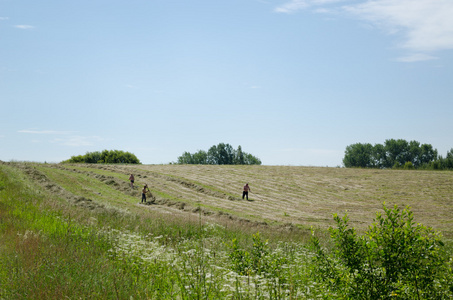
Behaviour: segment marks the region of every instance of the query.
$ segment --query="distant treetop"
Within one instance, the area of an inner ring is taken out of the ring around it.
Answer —
[[[344,167],[377,168],[386,169],[390,168],[419,169],[438,169],[442,170],[453,169],[453,148],[448,152],[445,158],[439,155],[437,150],[430,144],[421,144],[417,141],[407,141],[403,139],[387,139],[384,144],[375,144],[374,146],[368,143],[358,143],[347,146],[343,160]]]
[[[253,155],[243,152],[240,145],[236,151],[230,144],[220,143],[216,146],[212,146],[207,152],[203,150],[199,150],[198,152],[192,154],[188,152],[184,152],[177,160],[177,164],[199,164],[222,165],[261,165],[261,160]]]
[[[97,151],[93,152],[88,152],[84,155],[73,156],[69,159],[61,163],[94,163],[117,164],[140,164],[139,160],[133,153],[116,150],[104,150],[101,152]]]

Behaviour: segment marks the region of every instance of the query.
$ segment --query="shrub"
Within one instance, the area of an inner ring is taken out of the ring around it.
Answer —
[[[389,299],[394,297],[398,299],[449,299],[453,296],[452,263],[445,249],[439,233],[428,227],[415,223],[413,215],[409,208],[401,210],[396,206],[392,209],[386,208],[384,203],[384,215],[377,213],[375,221],[366,232],[364,236],[358,237],[354,228],[349,228],[347,214],[343,218],[333,215],[338,228],[330,228],[331,237],[334,243],[334,250],[329,254],[320,246],[319,239],[312,235],[312,244],[316,252],[317,276],[328,286],[331,291],[352,299]]]
[[[408,161],[410,162],[406,162],[403,168],[406,170],[413,170],[414,168],[414,164],[413,166],[412,162]]]
[[[92,164],[99,163],[114,164],[118,163],[131,164],[140,164],[139,160],[133,153],[116,150],[104,150],[101,152],[97,151],[93,152],[88,152],[84,155],[73,156],[68,160],[62,162],[65,163],[88,163]]]
[[[253,242],[250,252],[239,247],[237,239],[233,239],[231,245],[227,244],[230,250],[229,257],[232,263],[232,269],[241,275],[250,275],[255,274],[273,277],[279,277],[282,281],[284,271],[283,270],[283,266],[287,263],[287,259],[284,257],[272,252],[268,245],[268,241],[263,241],[258,231],[257,233],[252,236]]]

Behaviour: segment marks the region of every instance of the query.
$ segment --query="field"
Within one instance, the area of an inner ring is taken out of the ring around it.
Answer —
[[[278,269],[279,273],[296,272],[284,280],[278,275],[268,276],[255,270],[252,284],[244,281],[243,274],[230,253],[246,253],[234,248],[234,239],[252,255],[257,244],[267,248],[265,252],[274,255],[286,247],[296,256],[284,260],[310,260],[306,245],[312,227],[324,237],[327,227],[334,225],[333,214],[348,215],[351,223],[360,233],[366,230],[382,207],[409,206],[414,214],[415,221],[441,231],[446,242],[453,238],[453,172],[358,169],[283,166],[212,166],[190,165],[115,165],[45,164],[12,162],[0,164],[4,180],[0,182],[1,204],[0,209],[2,236],[9,246],[0,248],[3,253],[25,250],[20,269],[14,260],[3,259],[0,266],[1,285],[10,292],[0,295],[0,299],[55,298],[61,296],[76,298],[87,296],[77,286],[86,280],[81,278],[67,287],[56,279],[36,279],[45,276],[54,276],[42,271],[48,247],[61,250],[80,238],[83,243],[91,245],[76,255],[100,256],[102,261],[96,274],[111,272],[104,284],[98,282],[86,288],[98,298],[122,298],[126,297],[161,299],[213,299],[218,298],[241,299],[291,299],[334,298],[309,278],[312,265],[297,266],[286,263],[288,271]],[[137,239],[135,243],[148,243],[141,256],[135,246],[122,253],[117,246],[121,239]],[[36,281],[34,290],[16,286],[17,282],[6,273],[6,267],[15,269],[19,279]],[[148,195],[148,203],[140,205],[141,187],[146,183],[150,187],[152,195]],[[170,283],[160,278],[158,291],[148,282],[158,274],[167,274]],[[187,265],[177,267],[168,265],[174,255],[187,260]],[[135,279],[128,278],[130,262],[141,267]],[[106,242],[93,255],[93,235]],[[106,254],[116,248],[115,257],[127,254],[128,259],[122,258],[123,266]],[[248,200],[242,198],[242,187],[247,182],[251,187]],[[6,192],[12,184],[17,184],[17,195],[8,197]],[[199,282],[193,282],[193,275],[202,272],[206,277]],[[132,190],[128,180],[129,174],[134,174],[136,187]],[[35,244],[25,246],[23,236],[32,237]],[[219,262],[215,269],[205,270],[207,262]],[[154,261],[151,267],[143,264],[143,256]],[[69,239],[69,244],[56,246],[59,240]],[[192,269],[182,276],[179,268]],[[229,258],[233,261],[233,267],[227,268]],[[206,279],[219,276],[215,283]],[[72,256],[61,256],[59,261],[67,259]],[[172,274],[172,268],[180,272]],[[190,250],[198,255],[189,255]],[[35,250],[31,258],[30,249]],[[118,283],[128,277],[127,282]],[[208,253],[218,253],[212,257]]]
[[[419,222],[434,227],[450,237],[453,233],[453,172],[411,171],[279,166],[215,166],[171,165],[129,165],[123,166],[63,165],[40,164],[29,166],[28,173],[39,182],[44,174],[47,180],[39,183],[49,191],[54,192],[61,187],[70,193],[68,197],[82,196],[96,203],[127,210],[146,210],[181,216],[193,215],[197,218],[199,208],[209,219],[227,219],[273,226],[327,227],[333,224],[332,216],[335,212],[341,215],[347,212],[356,228],[365,228],[371,223],[377,210],[381,210],[384,201],[388,205],[410,206]],[[145,206],[139,204],[141,197],[141,188],[146,182],[156,200],[154,204]],[[242,188],[245,183],[249,183],[251,190],[249,201],[242,199]],[[129,174],[134,174],[136,189],[131,190],[128,185]]]

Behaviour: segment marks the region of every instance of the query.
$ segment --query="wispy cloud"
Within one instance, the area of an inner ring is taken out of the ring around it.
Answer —
[[[26,30],[33,29],[36,27],[29,25],[14,25],[15,28]]]
[[[409,54],[409,55],[397,58],[396,60],[402,62],[415,62],[433,60],[438,59],[438,57],[433,56],[426,54],[420,53],[416,53],[414,54]]]
[[[0,17],[0,21],[4,21],[9,20],[9,17]]]
[[[53,143],[59,144],[61,145],[74,147],[89,146],[95,145],[97,142],[104,141],[104,139],[98,136],[67,136],[69,137],[60,138],[56,138],[51,141]]]
[[[397,42],[397,46],[413,53],[421,53],[407,56],[399,61],[410,62],[423,60],[436,59],[433,56],[426,54],[442,50],[453,50],[453,0],[366,0],[362,1],[340,0],[293,0],[274,9],[276,12],[285,13],[292,13],[304,9],[308,9],[318,12],[335,12],[346,17],[352,17],[369,23],[375,27],[389,34],[395,35],[401,39]]]
[[[292,0],[280,6],[279,6],[274,9],[275,12],[284,13],[294,13],[300,10],[307,9],[313,7],[318,7],[332,4],[334,3],[343,2],[346,0]]]
[[[345,7],[345,10],[384,29],[392,33],[402,33],[404,37],[403,41],[398,45],[404,48],[417,51],[436,51],[440,50],[453,49],[453,1],[449,0],[402,0],[396,1],[382,0],[376,1],[368,1],[358,5]]]
[[[57,144],[65,146],[77,147],[84,146],[91,146],[96,144],[100,142],[107,140],[98,136],[86,136],[76,135],[77,131],[69,131],[47,130],[25,129],[17,131],[20,133],[31,134],[35,136],[38,135],[47,135],[51,137],[50,143]],[[43,141],[37,140],[32,140],[32,142],[41,142]]]
[[[17,131],[20,133],[37,134],[44,134],[59,135],[63,135],[72,134],[75,132],[73,131],[66,131],[48,130],[40,130],[28,129],[24,129],[26,130],[21,130]]]

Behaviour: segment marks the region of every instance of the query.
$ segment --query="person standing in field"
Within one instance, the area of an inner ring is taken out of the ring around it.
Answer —
[[[146,203],[146,192],[149,191],[150,191],[147,184],[145,184],[142,190],[142,196],[141,203]]]
[[[243,200],[245,196],[248,201],[248,192],[252,190],[250,188],[247,182],[246,184],[243,188],[243,192],[242,197]]]
[[[135,181],[134,176],[132,173],[129,178],[130,182],[131,188],[134,188],[134,179]]]

